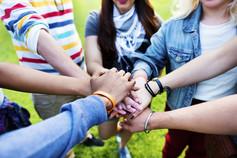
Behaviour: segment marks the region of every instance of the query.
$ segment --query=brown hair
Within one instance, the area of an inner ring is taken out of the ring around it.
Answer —
[[[117,52],[115,44],[116,36],[116,31],[113,20],[113,4],[114,4],[112,0],[102,0],[102,5],[99,17],[99,27],[98,42],[102,56],[103,62],[103,66],[110,69],[113,63],[117,58]],[[157,22],[158,18],[155,15],[153,7],[150,2],[149,0],[135,0],[135,5],[136,11],[141,22],[149,39],[158,29],[159,28],[159,24]]]

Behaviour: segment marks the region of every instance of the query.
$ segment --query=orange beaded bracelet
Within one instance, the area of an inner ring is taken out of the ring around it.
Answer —
[[[109,94],[105,92],[101,91],[97,91],[92,94],[93,95],[100,95],[105,97],[109,99],[112,103],[112,108],[108,110],[107,109],[107,113],[111,113],[109,112],[113,111],[114,108],[116,104],[115,99]]]

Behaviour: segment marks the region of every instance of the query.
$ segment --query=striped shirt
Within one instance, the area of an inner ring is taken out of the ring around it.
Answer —
[[[84,57],[81,42],[74,23],[73,11],[73,7],[72,0],[62,0],[64,9],[64,11],[59,11],[56,6],[54,0],[0,0],[0,17],[12,38],[13,44],[19,59],[20,64],[31,68],[46,72],[59,74],[42,56],[37,53],[37,45],[38,41],[39,33],[41,29],[46,29],[51,35],[62,47],[74,61],[76,63],[82,67],[80,68],[84,68]]]

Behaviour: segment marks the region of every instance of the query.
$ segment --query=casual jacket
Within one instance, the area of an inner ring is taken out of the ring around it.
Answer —
[[[197,9],[187,17],[180,19],[171,19],[164,23],[160,29],[151,39],[151,45],[146,51],[145,55],[153,61],[149,62],[143,59],[136,62],[133,72],[137,70],[142,70],[146,71],[149,76],[153,77],[157,77],[160,70],[166,66],[166,73],[170,73],[188,62],[193,59],[201,55],[201,50],[199,30],[199,25],[202,12],[202,8],[200,4]],[[178,108],[190,106],[196,89],[196,84],[172,90],[167,93],[167,102],[171,109],[176,109]],[[147,68],[151,66],[151,69]]]

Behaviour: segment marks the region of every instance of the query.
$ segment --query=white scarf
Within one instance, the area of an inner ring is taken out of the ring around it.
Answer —
[[[116,38],[115,44],[117,49],[118,57],[118,61],[120,61],[122,56],[124,55],[128,55],[134,52],[140,47],[143,42],[148,42],[146,38],[145,40],[145,31],[141,23],[138,18],[138,16],[135,10],[135,6],[134,6],[126,13],[122,15],[119,12],[116,6],[114,4],[113,15],[113,19],[117,33]]]

